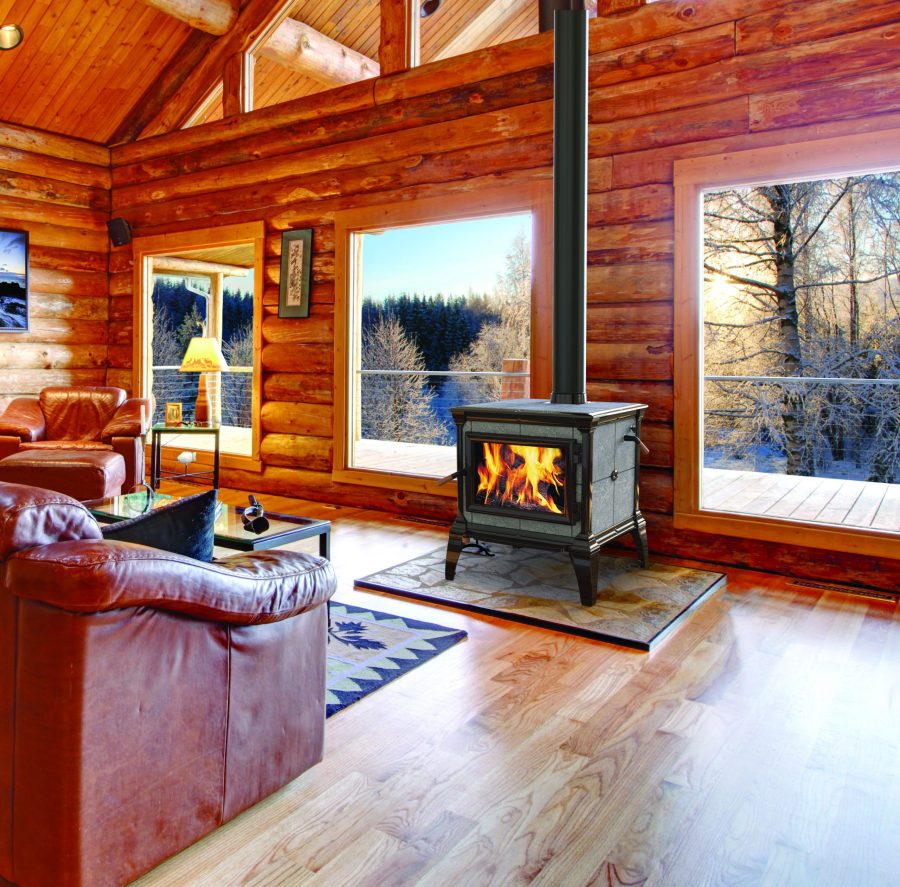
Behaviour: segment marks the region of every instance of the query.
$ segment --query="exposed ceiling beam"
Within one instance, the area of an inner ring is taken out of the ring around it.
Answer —
[[[378,76],[380,69],[377,62],[364,55],[353,50],[330,38],[306,24],[288,17],[273,32],[266,42],[260,47],[259,54],[285,67],[298,71],[320,83],[330,86],[340,85]]]
[[[241,10],[237,22],[229,33],[215,40],[200,60],[187,74],[176,81],[167,82],[166,72],[144,92],[148,100],[146,109],[139,103],[130,117],[117,133],[114,143],[173,131],[184,124],[197,106],[210,92],[221,79],[226,60],[235,53],[251,50],[285,19],[292,1],[278,2],[271,0],[248,0]],[[209,35],[196,33],[194,36],[209,39]]]
[[[467,22],[430,60],[434,61],[460,55],[481,47],[485,38],[490,35],[507,16],[523,8],[535,5],[533,0],[489,0],[478,13]]]
[[[217,36],[222,36],[232,28],[238,17],[238,5],[236,0],[144,0],[145,3],[187,23],[192,27]]]
[[[152,261],[153,273],[171,273],[176,272],[180,273],[210,275],[223,273],[228,276],[243,277],[248,275],[249,269],[239,266],[203,260],[168,256],[153,256]]]
[[[413,68],[419,64],[419,30],[420,6],[418,0],[380,0],[380,33],[379,60],[382,73],[387,75]]]

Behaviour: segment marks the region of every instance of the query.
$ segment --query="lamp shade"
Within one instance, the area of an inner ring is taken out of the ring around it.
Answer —
[[[221,351],[218,340],[214,337],[195,337],[190,340],[180,368],[181,372],[215,372],[227,370],[228,365]]]

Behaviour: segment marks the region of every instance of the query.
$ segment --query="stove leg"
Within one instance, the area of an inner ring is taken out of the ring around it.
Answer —
[[[645,568],[649,565],[649,556],[647,535],[646,528],[646,522],[640,512],[636,512],[634,526],[632,530],[632,537],[638,553],[640,567]]]
[[[465,540],[463,536],[453,533],[451,529],[448,544],[445,565],[445,578],[449,581],[454,579],[457,565]]]
[[[578,584],[581,604],[585,606],[592,606],[596,604],[597,594],[597,586],[599,570],[599,552],[592,554],[589,549],[577,549],[573,547],[569,552]]]

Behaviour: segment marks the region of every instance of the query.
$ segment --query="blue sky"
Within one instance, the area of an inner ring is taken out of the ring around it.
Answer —
[[[529,238],[531,230],[530,213],[386,230],[383,234],[365,234],[363,244],[363,297],[370,297],[377,301],[388,295],[403,292],[423,294],[465,295],[470,291],[491,293],[498,275],[504,269],[507,253],[517,233],[524,232]]]
[[[25,270],[26,236],[23,232],[7,231],[0,231],[0,274],[4,274],[4,279],[15,280],[20,280],[24,278]]]

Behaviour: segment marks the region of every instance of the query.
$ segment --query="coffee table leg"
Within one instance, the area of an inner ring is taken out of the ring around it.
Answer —
[[[319,537],[319,546],[320,556],[330,560],[330,528],[327,528]]]

